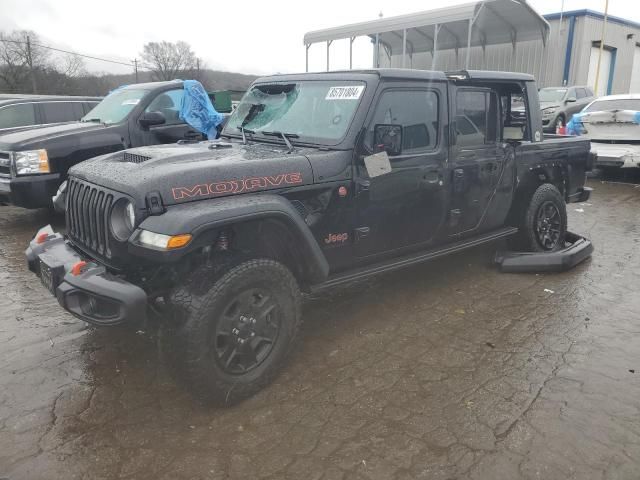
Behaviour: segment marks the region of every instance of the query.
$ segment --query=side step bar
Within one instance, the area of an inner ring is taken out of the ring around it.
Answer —
[[[359,280],[382,273],[389,272],[428,261],[450,254],[465,250],[469,248],[492,242],[499,239],[510,236],[517,233],[518,229],[514,227],[507,227],[469,239],[464,240],[438,248],[432,250],[415,253],[397,258],[388,259],[378,263],[364,267],[332,275],[324,282],[316,285],[311,286],[311,292],[315,292]]]

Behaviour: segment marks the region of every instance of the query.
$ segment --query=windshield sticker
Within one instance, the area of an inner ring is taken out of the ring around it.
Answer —
[[[360,98],[361,94],[364,89],[364,84],[359,86],[340,86],[330,87],[330,88],[324,100],[356,100]]]
[[[388,153],[384,151],[379,153],[378,153],[364,157],[365,167],[366,165],[367,172],[370,178],[374,178],[378,176],[390,173],[392,169],[389,158]]]
[[[121,105],[136,105],[139,103],[140,99],[135,99],[127,99],[122,102]]]

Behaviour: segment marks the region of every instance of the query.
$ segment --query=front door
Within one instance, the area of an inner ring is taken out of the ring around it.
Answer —
[[[412,245],[429,243],[436,237],[444,221],[446,209],[446,189],[444,185],[447,154],[446,138],[442,133],[447,103],[445,85],[436,84],[426,87],[408,84],[402,84],[384,90],[379,94],[375,109],[369,116],[363,142],[363,153],[357,158],[355,175],[356,181],[357,223],[354,234],[357,256],[366,256],[399,250]],[[396,155],[389,156],[389,169],[379,175],[367,168],[365,158],[376,150],[374,143],[375,125],[393,125],[402,127],[401,151]]]
[[[505,147],[497,141],[498,117],[499,112],[497,95],[491,89],[467,87],[452,89],[451,99],[454,116],[455,145],[451,148],[450,168],[451,202],[448,225],[450,236],[478,230],[481,225],[494,195],[507,158]]]
[[[143,132],[142,141],[142,145],[166,144],[175,143],[180,140],[205,140],[204,136],[189,125],[179,118],[180,105],[184,94],[184,89],[182,87],[159,93],[149,104],[144,112],[159,112],[163,114],[166,120],[164,124],[152,126]]]

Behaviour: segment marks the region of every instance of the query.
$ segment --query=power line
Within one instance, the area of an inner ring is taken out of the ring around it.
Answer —
[[[134,68],[134,63],[130,63],[107,59],[89,55],[82,54],[75,52],[57,48],[32,42],[31,43],[32,46],[36,46],[50,50],[79,56],[80,57],[116,64],[122,65]],[[28,43],[25,41],[20,41],[16,40],[4,39],[0,38],[0,41],[4,42],[20,44],[26,45]],[[139,63],[138,66],[140,68],[150,68],[147,66]]]

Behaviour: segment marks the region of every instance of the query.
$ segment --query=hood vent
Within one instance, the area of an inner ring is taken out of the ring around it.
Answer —
[[[151,159],[151,157],[137,154],[130,153],[125,151],[124,153],[123,151],[121,162],[136,163],[136,164],[145,162],[146,161]]]

